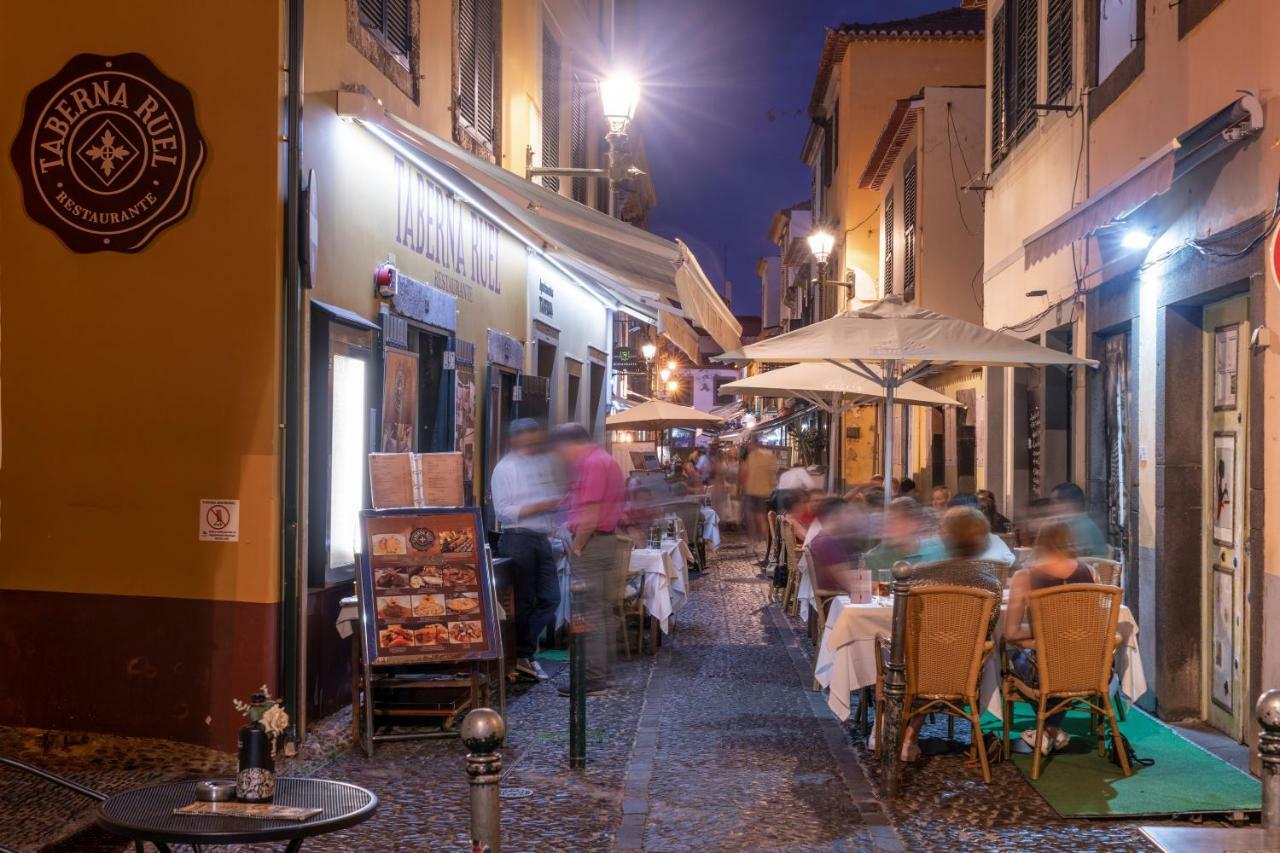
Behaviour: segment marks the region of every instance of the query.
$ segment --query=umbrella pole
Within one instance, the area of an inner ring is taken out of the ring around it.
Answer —
[[[899,740],[905,692],[905,609],[906,583],[898,580],[895,571],[894,598],[890,660],[886,668],[883,690],[883,708],[885,719],[880,727],[881,743],[882,776],[886,794],[892,798],[898,794],[901,771]],[[897,360],[887,360],[883,362],[884,400],[883,435],[884,460],[883,473],[886,506],[893,496],[892,469],[893,449],[892,416],[895,389],[899,374]]]
[[[839,457],[839,450],[842,445],[840,394],[835,392],[832,396],[829,418],[828,455],[828,491],[833,494],[839,494],[841,490],[838,485],[837,472],[837,465]]]

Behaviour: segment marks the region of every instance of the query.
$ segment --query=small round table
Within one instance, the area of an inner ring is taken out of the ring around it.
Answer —
[[[297,851],[305,838],[325,834],[363,822],[372,816],[379,801],[372,792],[348,783],[324,780],[296,778],[277,778],[273,804],[323,809],[320,813],[307,820],[268,820],[220,815],[177,815],[173,811],[196,801],[196,781],[169,783],[131,790],[111,797],[98,806],[97,823],[105,830],[138,842],[149,841],[161,851],[169,851],[168,844],[223,844],[288,842],[287,851]]]

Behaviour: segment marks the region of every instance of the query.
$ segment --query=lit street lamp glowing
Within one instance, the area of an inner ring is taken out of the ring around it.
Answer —
[[[671,379],[666,382],[666,389],[670,395],[674,393],[679,389],[679,384],[677,380]]]
[[[1154,240],[1153,235],[1147,230],[1134,227],[1130,227],[1124,234],[1122,238],[1122,244],[1124,248],[1132,250],[1141,250],[1146,249],[1151,245]]]
[[[659,371],[659,377],[662,382],[666,383],[671,379],[672,373],[669,369],[665,368]]]
[[[625,74],[615,74],[599,82],[599,90],[604,114],[609,123],[612,132],[622,132],[633,118],[639,100],[640,88],[635,78]]]
[[[652,361],[658,351],[656,345],[651,342],[647,342],[641,346],[641,353],[646,361]]]
[[[678,366],[677,362],[674,360],[669,360],[665,368],[669,371],[674,372],[677,370]]]
[[[819,264],[825,264],[830,256],[834,246],[835,238],[831,233],[824,230],[818,230],[809,235],[807,240],[812,253]]]

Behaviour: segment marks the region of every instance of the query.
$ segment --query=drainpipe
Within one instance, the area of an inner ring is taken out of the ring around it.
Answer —
[[[280,471],[281,517],[281,567],[280,670],[284,703],[291,719],[289,735],[298,741],[305,730],[305,702],[300,684],[305,674],[299,671],[304,587],[301,570],[300,525],[302,449],[303,445],[301,397],[303,342],[302,312],[303,300],[299,252],[303,41],[304,0],[288,0],[287,28],[286,165],[285,169],[286,197],[284,230],[283,307],[283,394],[280,424],[282,453]]]

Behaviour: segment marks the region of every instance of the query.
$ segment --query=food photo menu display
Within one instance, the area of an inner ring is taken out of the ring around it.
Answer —
[[[485,558],[479,510],[471,508],[442,509],[402,509],[365,511],[362,516],[364,546],[359,579],[359,594],[369,660],[373,665],[488,659],[499,657],[500,641],[491,568]]]

